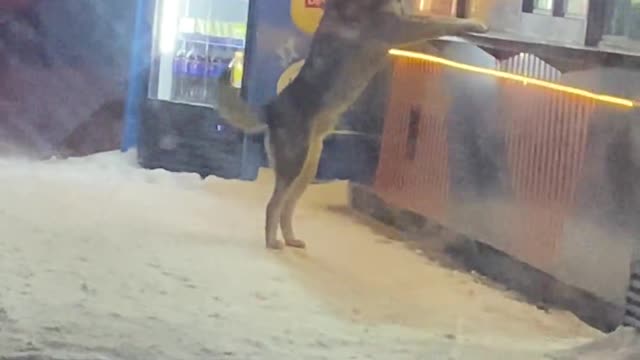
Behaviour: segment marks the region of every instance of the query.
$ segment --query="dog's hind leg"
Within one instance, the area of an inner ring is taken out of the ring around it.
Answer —
[[[264,147],[268,166],[275,170],[275,166],[276,166],[270,138],[270,134],[268,130],[264,135]]]
[[[280,224],[285,242],[287,246],[298,248],[306,248],[306,243],[296,237],[293,228],[293,217],[297,203],[308,186],[314,179],[316,175],[323,148],[323,138],[313,140],[309,147],[309,150],[300,174],[294,180],[286,193],[286,197],[283,210],[280,216]]]
[[[295,146],[287,147],[287,134],[278,132],[274,134],[267,132],[265,139],[265,147],[270,164],[274,168],[275,174],[275,184],[274,191],[266,209],[265,239],[267,248],[276,249],[283,249],[284,243],[278,240],[278,230],[281,217],[286,205],[286,200],[296,178],[298,178],[303,168],[308,151],[308,147],[305,141]],[[293,145],[289,141],[288,145]]]
[[[276,182],[273,194],[267,206],[266,211],[265,238],[267,248],[278,250],[284,248],[284,243],[277,239],[278,233],[278,225],[285,203],[287,191],[291,184],[291,182],[286,180],[285,178],[276,174]]]

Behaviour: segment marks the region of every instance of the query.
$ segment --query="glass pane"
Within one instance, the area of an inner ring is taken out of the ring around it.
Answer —
[[[640,40],[640,0],[631,0],[631,9],[628,16],[629,28],[629,32],[628,36],[634,40]]]
[[[567,14],[571,15],[586,16],[588,11],[588,0],[567,0]]]
[[[636,40],[640,40],[640,0],[615,0],[612,11],[610,20],[606,30],[606,34]]]
[[[534,7],[534,8],[538,10],[551,11],[553,8],[553,0],[535,0]]]
[[[214,86],[217,78],[228,68],[232,68],[232,82],[234,86],[240,88],[242,80],[249,0],[162,0],[157,3],[158,30],[156,36],[157,49],[154,55],[156,62],[156,70],[157,92],[150,95],[159,99],[190,103],[214,105]]]
[[[612,35],[621,36],[625,34],[625,15],[627,12],[628,4],[629,4],[628,0],[614,0],[615,2],[612,6],[612,10],[610,20],[607,27],[606,32],[608,35]]]

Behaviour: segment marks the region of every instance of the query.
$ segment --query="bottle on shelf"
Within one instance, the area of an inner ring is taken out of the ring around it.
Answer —
[[[182,100],[186,101],[190,101],[193,94],[192,90],[193,82],[193,74],[195,74],[195,65],[196,61],[195,56],[195,47],[191,44],[189,49],[186,55],[187,60],[186,65],[185,84],[184,89],[183,96]]]
[[[231,77],[230,81],[232,86],[238,89],[242,87],[243,74],[244,58],[244,53],[241,51],[236,51],[233,58],[228,66],[231,70]]]
[[[199,102],[204,102],[206,94],[206,75],[207,59],[206,52],[203,51],[198,53],[196,57],[197,61],[197,65],[196,78],[197,76],[196,85],[197,91],[195,100]]]
[[[204,87],[206,67],[206,58],[204,54],[198,46],[193,46],[187,54],[188,70],[187,93],[187,101],[194,102],[200,102],[204,100]]]
[[[187,75],[187,53],[184,45],[179,49],[178,49],[174,57],[173,64],[173,81],[172,98],[175,100],[181,100],[184,95],[186,75]]]
[[[206,77],[206,87],[207,93],[206,97],[208,103],[214,105],[215,101],[215,92],[217,79],[221,76],[224,70],[224,66],[221,59],[218,54],[214,50],[208,57]]]

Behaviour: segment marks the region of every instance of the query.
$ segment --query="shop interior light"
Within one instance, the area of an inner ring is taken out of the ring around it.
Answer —
[[[545,81],[533,78],[496,70],[465,64],[435,56],[417,52],[408,51],[397,49],[392,49],[388,52],[394,56],[426,61],[458,69],[487,75],[519,82],[525,85],[532,85],[589,98],[601,102],[628,107],[635,107],[639,104],[632,100],[614,96],[603,94],[594,93],[586,90]]]
[[[161,18],[160,36],[160,51],[164,54],[174,54],[176,43],[178,32],[178,17],[181,0],[164,0],[163,3]]]

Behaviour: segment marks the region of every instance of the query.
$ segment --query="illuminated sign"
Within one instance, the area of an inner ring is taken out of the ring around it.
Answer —
[[[606,103],[629,107],[635,107],[639,105],[633,100],[602,94],[598,94],[586,90],[523,76],[496,70],[466,64],[426,54],[415,52],[396,49],[393,49],[388,52],[394,56],[402,57],[431,62],[462,70],[492,76],[499,78],[506,79],[522,83],[524,85],[531,85],[580,96]]]
[[[291,17],[293,22],[297,28],[306,34],[313,34],[319,25],[324,12],[325,0],[291,0]]]
[[[326,0],[305,0],[305,6],[308,8],[324,8]]]

